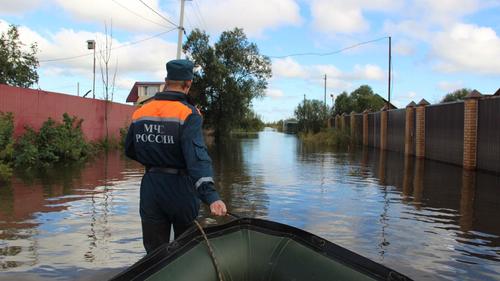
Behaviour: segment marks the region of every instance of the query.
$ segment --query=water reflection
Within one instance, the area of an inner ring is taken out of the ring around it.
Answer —
[[[84,165],[61,166],[50,170],[19,171],[8,186],[0,188],[0,268],[9,272],[21,272],[32,271],[37,276],[67,276],[70,280],[76,273],[73,268],[79,269],[101,267],[120,267],[131,259],[141,257],[140,233],[135,226],[127,228],[125,217],[110,222],[109,217],[120,214],[134,216],[126,208],[137,209],[136,202],[125,203],[138,196],[134,186],[129,186],[130,182],[138,182],[138,176],[142,168],[134,163],[123,160],[121,153],[113,153],[101,157]],[[129,242],[138,241],[131,246],[131,256],[124,256],[121,252],[124,250],[109,245],[122,239]]]
[[[217,186],[231,211],[247,216],[265,218],[293,225],[319,235],[372,259],[394,268],[418,280],[496,280],[500,274],[500,194],[500,177],[482,172],[464,171],[459,167],[366,148],[349,152],[337,151],[327,147],[303,144],[294,136],[267,131],[259,134],[230,137],[208,147],[213,160]],[[98,279],[104,275],[88,271],[99,269],[121,268],[131,264],[143,255],[138,212],[138,188],[143,169],[134,162],[125,160],[118,154],[102,157],[82,167],[62,167],[44,174],[23,174],[16,177],[10,186],[0,188],[0,280],[11,280],[12,274],[35,276],[32,280],[57,278],[71,280],[81,277],[83,273]]]

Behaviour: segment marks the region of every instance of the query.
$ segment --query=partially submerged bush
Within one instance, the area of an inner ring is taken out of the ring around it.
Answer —
[[[335,129],[328,129],[315,133],[300,133],[299,135],[302,140],[307,143],[321,144],[343,148],[343,147],[347,148],[351,142],[351,138],[348,132]]]
[[[12,113],[4,113],[0,112],[0,181],[5,181],[9,179],[12,174],[12,170],[11,165],[14,155],[14,140],[13,136],[14,126],[13,117]]]
[[[70,117],[66,112],[63,116],[63,123],[57,123],[50,118],[43,124],[38,133],[31,128],[27,127],[25,132],[19,139],[16,148],[16,154],[15,165],[20,166],[49,165],[53,163],[78,161],[86,158],[90,152],[90,147],[85,141],[81,128],[82,120],[75,117]]]

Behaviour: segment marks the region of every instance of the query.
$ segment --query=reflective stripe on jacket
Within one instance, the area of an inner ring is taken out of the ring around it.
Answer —
[[[181,92],[158,92],[152,100],[134,112],[125,143],[126,155],[148,167],[164,167],[180,169],[186,169],[194,186],[198,191],[200,199],[208,204],[219,199],[218,195],[214,188],[212,163],[204,142],[202,131],[202,118],[198,110],[187,102],[186,95]]]

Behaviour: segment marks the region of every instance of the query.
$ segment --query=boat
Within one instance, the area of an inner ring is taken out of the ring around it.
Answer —
[[[183,281],[221,281],[286,280],[304,281],[325,280],[379,280],[402,281],[411,280],[407,276],[317,236],[300,229],[280,223],[254,218],[239,218],[225,224],[211,226],[203,229],[194,227],[169,244],[163,245],[111,279],[112,281],[133,280],[141,280],[156,281],[160,280]]]

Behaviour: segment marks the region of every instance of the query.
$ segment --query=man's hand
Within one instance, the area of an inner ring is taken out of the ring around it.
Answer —
[[[210,205],[210,210],[212,215],[221,216],[222,216],[226,215],[227,211],[225,203],[221,200],[217,200]]]

